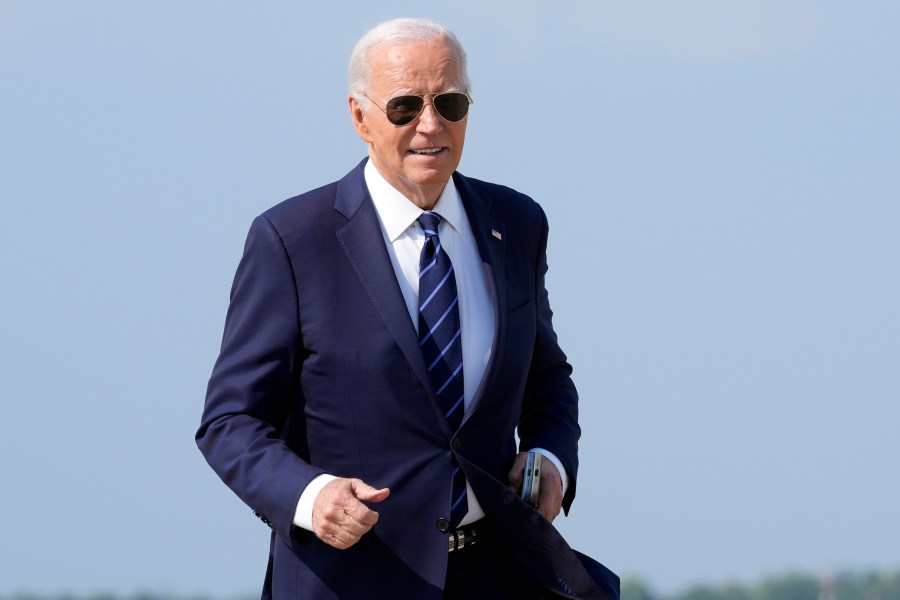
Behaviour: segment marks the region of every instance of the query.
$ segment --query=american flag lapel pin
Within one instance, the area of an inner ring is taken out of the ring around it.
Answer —
[[[491,233],[493,237],[499,240],[502,240],[502,236],[500,232],[495,229],[491,229]]]

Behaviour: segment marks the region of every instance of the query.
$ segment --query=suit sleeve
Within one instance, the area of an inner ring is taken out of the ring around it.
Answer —
[[[536,322],[537,326],[534,351],[527,381],[518,431],[520,438],[520,449],[525,450],[536,447],[546,448],[554,453],[565,467],[570,482],[563,500],[563,507],[567,514],[575,495],[578,463],[577,444],[581,432],[578,422],[578,395],[571,377],[572,369],[559,345],[552,324],[552,313],[545,284],[545,278],[548,268],[546,254],[548,227],[546,216],[541,209],[541,231],[537,248],[535,279]]]
[[[309,482],[324,471],[312,467],[284,442],[282,433],[290,412],[302,410],[303,401],[298,379],[304,351],[299,328],[298,304],[292,266],[281,238],[269,220],[262,216],[253,221],[233,283],[220,354],[209,382],[201,424],[196,436],[198,446],[208,462],[225,483],[289,544],[291,536],[291,525],[300,494]]]

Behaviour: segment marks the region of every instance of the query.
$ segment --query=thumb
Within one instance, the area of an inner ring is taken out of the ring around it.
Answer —
[[[384,500],[389,496],[390,492],[389,488],[376,489],[359,479],[355,479],[351,481],[351,486],[354,496],[360,500],[370,502],[380,502]]]

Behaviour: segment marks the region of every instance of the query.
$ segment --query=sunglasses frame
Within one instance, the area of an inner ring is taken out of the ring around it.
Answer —
[[[465,119],[468,115],[468,105],[464,115],[459,120],[453,121],[445,117],[437,108],[434,103],[434,99],[440,96],[451,94],[459,94],[466,97],[470,106],[474,101],[467,92],[450,90],[452,91],[420,95],[416,94],[402,94],[388,99],[388,103],[398,98],[416,97],[422,99],[422,105],[417,114],[406,123],[402,124],[395,124],[387,115],[387,104],[383,107],[381,106],[365,92],[362,94],[368,99],[378,108],[384,113],[389,122],[396,127],[404,127],[409,125],[416,121],[421,115],[427,105],[431,104],[438,116],[445,121],[449,123],[457,123]]]

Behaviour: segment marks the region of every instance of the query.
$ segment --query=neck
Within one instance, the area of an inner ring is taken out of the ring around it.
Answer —
[[[378,161],[373,158],[370,153],[370,161],[379,173],[392,187],[398,191],[411,202],[423,210],[432,210],[440,198],[447,183],[447,180],[434,183],[426,184],[417,184],[407,179],[400,177],[386,169],[382,169]]]

